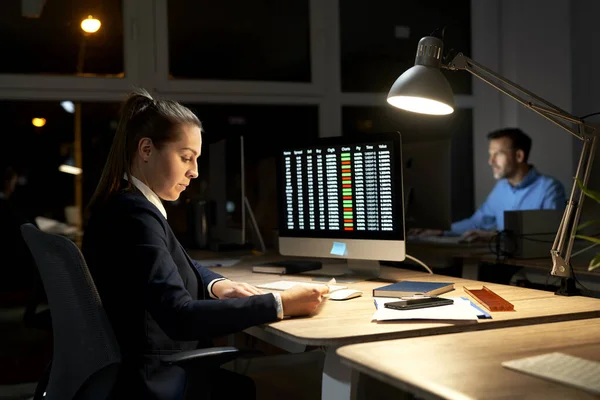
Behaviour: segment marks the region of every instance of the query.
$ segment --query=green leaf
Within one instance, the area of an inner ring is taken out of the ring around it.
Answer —
[[[581,230],[588,227],[596,224],[600,224],[600,219],[595,219],[597,220],[593,220],[587,221],[578,225],[577,230]]]
[[[596,237],[587,236],[583,235],[575,235],[575,237],[598,244],[600,244],[600,238]]]
[[[597,202],[600,203],[600,192],[584,187],[582,183],[578,178],[576,181],[579,188],[583,191],[585,195],[593,199]]]
[[[588,265],[588,270],[591,271],[599,267],[600,267],[600,253],[598,253],[590,262],[589,267]]]

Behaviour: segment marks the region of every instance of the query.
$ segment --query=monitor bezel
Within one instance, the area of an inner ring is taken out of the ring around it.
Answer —
[[[327,234],[315,236],[314,230],[301,235],[288,229],[282,212],[278,212],[279,239],[279,253],[287,256],[302,256],[370,260],[403,261],[406,255],[405,236],[402,149],[402,138],[399,132],[392,133],[380,133],[360,135],[321,138],[315,142],[301,145],[289,146],[279,149],[276,159],[277,164],[276,171],[277,202],[279,210],[283,210],[284,196],[283,155],[283,151],[287,150],[320,146],[331,146],[365,144],[380,142],[392,142],[394,150],[394,177],[393,181],[395,193],[400,193],[400,198],[394,198],[394,204],[395,210],[399,210],[394,217],[400,218],[400,228],[392,232],[379,232],[375,235],[365,232],[358,237],[352,238],[350,234],[343,235]]]

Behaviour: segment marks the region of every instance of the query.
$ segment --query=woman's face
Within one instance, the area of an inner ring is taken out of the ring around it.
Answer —
[[[166,143],[160,150],[154,147],[146,165],[145,177],[147,178],[147,184],[161,199],[169,201],[177,200],[182,192],[186,189],[191,180],[198,176],[197,160],[201,153],[202,138],[200,129],[194,125],[180,125],[175,128],[178,139],[177,141]]]

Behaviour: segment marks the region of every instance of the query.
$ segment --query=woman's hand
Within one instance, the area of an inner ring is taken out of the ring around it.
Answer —
[[[288,316],[303,316],[308,315],[314,312],[322,301],[323,299],[323,295],[329,293],[329,288],[324,285],[296,285],[291,288],[281,292],[281,297],[284,314]]]
[[[212,287],[212,291],[219,299],[223,299],[240,298],[263,294],[264,292],[253,286],[246,283],[237,282],[225,279],[214,283]]]

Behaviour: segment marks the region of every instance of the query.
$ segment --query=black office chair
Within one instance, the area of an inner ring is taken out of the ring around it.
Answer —
[[[84,259],[78,247],[69,239],[58,235],[42,232],[31,224],[23,224],[20,229],[33,256],[46,291],[51,314],[54,343],[54,357],[37,386],[34,400],[41,399],[49,400],[56,399],[66,400],[73,399],[106,399],[113,387],[121,360],[119,347],[95,286]],[[216,347],[176,353],[162,358],[164,363],[178,365],[190,372],[196,371],[206,368],[215,368],[242,355],[246,356],[255,355],[253,351],[242,351],[234,347]]]

